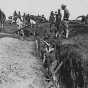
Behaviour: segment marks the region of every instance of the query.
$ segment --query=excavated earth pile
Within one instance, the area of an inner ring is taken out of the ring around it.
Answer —
[[[42,68],[43,70],[41,62],[35,57],[35,42],[33,41],[23,41],[13,38],[5,37],[0,39],[0,88],[47,88],[46,85],[45,81],[44,80],[44,75],[42,71],[41,70]]]
[[[79,61],[80,59],[81,61],[84,72],[84,76],[85,84],[86,82],[88,86],[88,34],[86,33],[84,34],[79,34],[73,37],[68,39],[69,40],[62,40],[61,53],[63,57],[66,53],[67,56],[67,52],[69,56],[66,57],[70,59],[73,58],[74,58]]]

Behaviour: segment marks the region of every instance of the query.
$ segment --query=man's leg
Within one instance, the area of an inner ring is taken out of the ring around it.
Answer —
[[[69,34],[69,30],[67,28],[66,30],[66,38],[68,38]]]
[[[69,22],[65,21],[66,31],[66,38],[68,38],[69,34],[68,23]]]

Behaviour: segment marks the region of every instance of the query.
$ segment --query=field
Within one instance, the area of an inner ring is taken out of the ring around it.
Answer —
[[[43,72],[41,71],[42,67],[41,62],[34,56],[36,56],[35,47],[35,42],[33,41],[23,41],[13,38],[5,37],[0,39],[0,88],[45,88],[44,85],[45,87],[43,79],[44,78],[43,76]]]
[[[70,34],[68,39],[63,39],[61,40],[63,45],[70,45],[68,44],[73,45],[79,46],[77,47],[76,47],[79,51],[79,52],[83,54],[83,57],[85,57],[87,61],[88,47],[88,32],[87,25],[85,26],[86,25],[81,26],[83,25],[75,25],[74,27],[74,24],[72,28],[70,28],[71,30]],[[38,32],[40,37],[43,38],[44,34],[44,33],[48,33],[49,34],[50,27],[49,23],[44,23],[42,24],[41,24],[37,26],[36,25],[32,28],[27,28],[27,30],[36,31]],[[17,25],[13,24],[12,25],[7,23],[6,23],[4,27],[4,30],[1,31],[7,33],[5,34],[1,33],[0,36],[0,37],[4,37],[5,36],[17,38],[17,36],[13,34],[15,30],[16,32],[17,28]],[[52,27],[53,31],[55,28],[56,27]],[[30,40],[30,38],[26,38],[29,40]],[[31,39],[33,40],[33,36]]]
[[[41,71],[42,67],[41,62],[37,59],[36,54],[36,46],[35,42],[32,37],[25,38],[27,39],[23,41],[18,39],[18,37],[14,34],[12,33],[17,30],[16,26],[10,25],[5,25],[3,30],[1,31],[0,36],[1,40],[0,38],[0,88],[45,88],[44,81],[43,72]]]
[[[1,38],[0,41],[0,88],[48,88],[45,86],[48,86],[44,80],[44,74],[41,69],[43,69],[41,61],[40,61],[36,55],[36,46],[33,35],[31,38],[31,36],[27,37],[24,41],[18,39],[18,36],[15,34],[14,33],[17,29],[17,25],[13,24],[12,25],[7,23],[5,23],[4,28],[5,29],[1,30],[0,37]],[[66,46],[70,48],[69,52],[75,52],[79,55],[81,56],[83,64],[82,64],[84,68],[85,72],[88,72],[88,30],[83,28],[81,30],[78,26],[78,28],[70,29],[73,31],[71,31],[68,39],[61,39],[62,46]],[[37,25],[36,27],[36,25],[32,28],[27,28],[27,30],[35,31],[39,32],[39,35],[42,39],[44,35],[44,33],[49,33],[50,28],[48,23],[43,23],[45,24]],[[55,27],[52,27],[52,29],[55,29]],[[63,54],[63,50],[61,50],[62,52]]]

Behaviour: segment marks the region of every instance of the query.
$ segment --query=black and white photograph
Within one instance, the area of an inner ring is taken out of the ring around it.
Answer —
[[[88,0],[0,0],[0,88],[88,88]]]

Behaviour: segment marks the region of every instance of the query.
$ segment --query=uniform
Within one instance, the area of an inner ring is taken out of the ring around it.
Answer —
[[[70,19],[69,18],[69,14],[70,16],[68,9],[66,7],[64,10],[64,15],[63,19],[66,20]]]
[[[62,17],[59,9],[58,12],[56,15],[56,19],[55,24],[57,28],[57,31],[59,31],[61,21],[61,17]]]
[[[52,11],[50,16],[49,18],[50,28],[50,32],[51,30],[51,26],[55,23],[55,19],[53,11]]]
[[[68,10],[65,5],[62,5],[61,7],[64,12],[63,20],[65,27],[65,37],[68,38],[69,32],[68,26],[69,28],[68,23],[69,17],[70,15]]]

